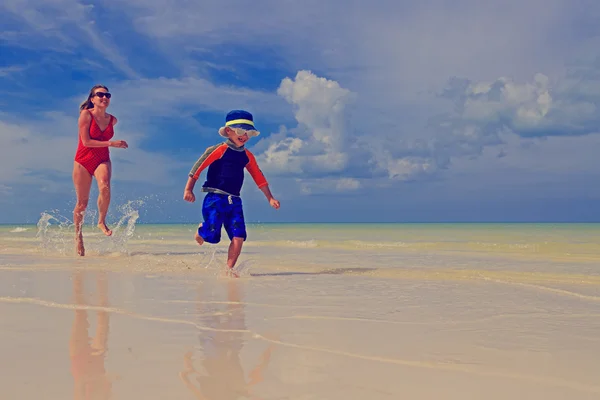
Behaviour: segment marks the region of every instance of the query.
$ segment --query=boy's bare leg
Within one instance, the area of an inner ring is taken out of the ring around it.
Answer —
[[[228,254],[227,264],[230,269],[233,269],[241,252],[244,241],[244,239],[240,237],[234,237],[231,242],[229,247]]]
[[[200,245],[202,245],[204,243],[204,239],[198,234],[198,230],[201,226],[202,228],[202,223],[200,223],[197,230],[196,229],[195,238],[196,242]]]

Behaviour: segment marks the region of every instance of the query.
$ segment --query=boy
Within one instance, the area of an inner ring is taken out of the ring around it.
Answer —
[[[202,171],[208,167],[206,180],[202,187],[202,191],[207,193],[203,202],[202,213],[204,221],[199,226],[195,236],[197,243],[201,246],[205,241],[215,244],[220,242],[222,225],[224,227],[231,241],[228,252],[227,266],[232,271],[241,252],[242,246],[247,236],[240,193],[244,178],[244,167],[248,170],[259,189],[264,193],[271,206],[276,209],[280,209],[280,202],[274,198],[270,191],[267,181],[259,167],[253,154],[244,146],[250,137],[258,136],[259,132],[255,128],[252,114],[243,110],[234,110],[227,113],[225,126],[219,129],[219,134],[228,139],[222,143],[209,147],[193,166],[190,172],[184,191],[184,200],[190,202],[196,201],[192,190]]]

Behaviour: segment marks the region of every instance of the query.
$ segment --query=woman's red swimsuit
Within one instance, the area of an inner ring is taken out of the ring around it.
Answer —
[[[80,164],[92,175],[100,164],[110,161],[109,148],[107,147],[88,147],[84,146],[80,136],[79,138],[79,142],[74,160]],[[89,111],[92,119],[89,130],[90,138],[94,140],[103,141],[108,141],[113,138],[114,134],[113,121],[113,116],[110,114],[110,120],[108,125],[104,131],[101,131],[93,115],[90,110]]]

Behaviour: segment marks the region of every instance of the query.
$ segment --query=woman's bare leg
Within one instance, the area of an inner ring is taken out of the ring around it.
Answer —
[[[99,212],[98,223],[98,228],[107,236],[112,236],[112,231],[106,226],[106,218],[111,198],[110,188],[111,174],[111,163],[110,162],[103,163],[98,166],[94,173],[98,184],[99,194],[97,203]]]
[[[89,173],[83,166],[76,162],[74,162],[73,179],[77,200],[74,210],[73,218],[75,227],[75,234],[76,250],[78,255],[83,256],[85,255],[85,251],[82,234],[82,227],[84,218],[84,214],[88,204],[92,180],[92,177]]]

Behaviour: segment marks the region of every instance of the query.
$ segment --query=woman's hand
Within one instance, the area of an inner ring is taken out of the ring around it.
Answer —
[[[128,148],[128,145],[126,141],[122,140],[116,140],[118,141],[113,141],[109,142],[109,147],[124,148]]]

